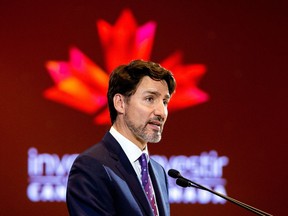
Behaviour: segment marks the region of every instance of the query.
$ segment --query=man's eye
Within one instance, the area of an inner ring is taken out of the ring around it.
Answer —
[[[154,98],[152,97],[147,97],[146,100],[148,102],[153,102],[154,100]]]

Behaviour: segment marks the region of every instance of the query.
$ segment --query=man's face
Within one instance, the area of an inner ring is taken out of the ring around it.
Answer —
[[[129,140],[140,142],[141,144],[145,144],[149,142],[155,143],[161,141],[161,134],[163,130],[164,124],[167,118],[168,112],[167,107],[170,97],[167,84],[164,80],[160,81],[156,81],[145,75],[141,80],[135,93],[129,99],[125,101],[124,124],[126,124],[127,134],[131,137],[127,137],[131,139]]]

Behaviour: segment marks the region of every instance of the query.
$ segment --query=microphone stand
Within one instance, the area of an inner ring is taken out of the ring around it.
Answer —
[[[252,212],[258,215],[265,216],[272,216],[272,215],[268,213],[256,208],[244,203],[237,200],[228,196],[226,196],[222,194],[210,189],[199,184],[183,177],[179,175],[176,181],[177,185],[184,187],[193,187],[211,192],[211,193],[216,195],[239,206]]]

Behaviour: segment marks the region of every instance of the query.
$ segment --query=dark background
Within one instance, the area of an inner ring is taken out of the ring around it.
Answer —
[[[151,60],[159,62],[175,51],[180,49],[184,54],[184,64],[199,63],[207,65],[207,72],[201,80],[199,87],[210,95],[210,100],[202,104],[172,113],[167,121],[162,142],[149,147],[152,154],[179,155],[195,155],[214,149],[221,155],[229,156],[229,164],[224,169],[224,177],[227,181],[226,189],[229,195],[235,198],[275,215],[287,215],[287,209],[287,120],[287,98],[288,14],[287,1],[142,1],[138,0],[130,1],[54,1],[2,1],[0,3],[0,109],[1,121],[0,128],[1,154],[0,159],[1,167],[1,215],[67,215],[65,203],[33,203],[27,199],[26,190],[28,182],[27,167],[27,150],[34,145],[40,152],[56,153],[60,155],[67,153],[78,153],[99,141],[109,126],[101,126],[93,124],[93,117],[44,98],[43,91],[52,86],[53,82],[44,66],[47,60],[68,60],[68,50],[73,44],[94,61],[103,66],[103,54],[96,27],[96,20],[103,19],[113,25],[125,7],[130,8],[140,26],[151,20],[158,22]],[[173,204],[171,208],[171,215],[253,215],[232,204],[219,205]]]

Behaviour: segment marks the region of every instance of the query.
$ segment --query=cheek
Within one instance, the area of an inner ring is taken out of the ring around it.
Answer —
[[[136,106],[129,106],[128,110],[127,108],[126,111],[126,115],[129,116],[130,120],[135,121],[133,122],[137,122],[144,118],[144,111],[140,108]]]
[[[131,117],[133,121],[141,123],[139,122],[146,122],[149,118],[151,114],[152,113],[148,111],[150,110],[146,110],[148,109],[144,107],[134,107],[130,110],[131,114],[130,117]]]
[[[136,119],[134,120],[137,121],[144,121],[146,120],[148,116],[148,112],[142,109],[137,109],[137,110],[135,109],[134,115]]]

